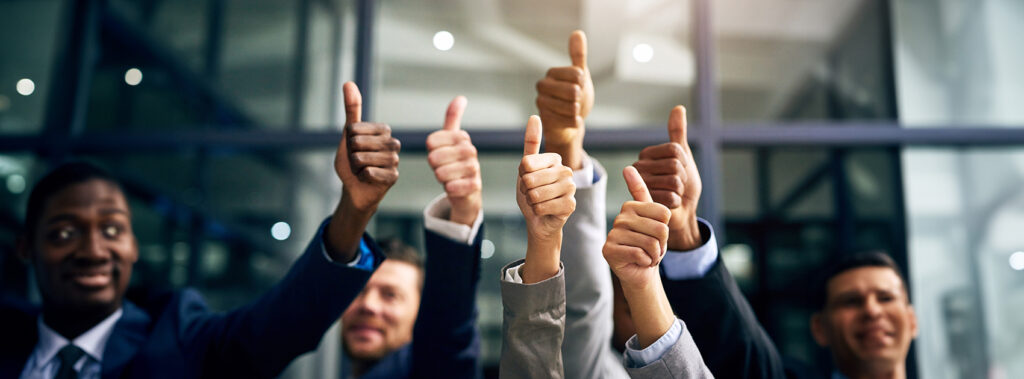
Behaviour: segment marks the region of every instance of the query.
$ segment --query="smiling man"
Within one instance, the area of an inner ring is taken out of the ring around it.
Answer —
[[[863,378],[906,378],[906,360],[911,342],[918,334],[916,315],[910,302],[905,283],[895,262],[885,254],[872,252],[852,255],[842,260],[829,271],[822,293],[817,297],[822,304],[821,310],[813,315],[811,321],[811,331],[817,343],[831,350],[837,371],[832,377]]]
[[[199,293],[190,288],[133,302],[123,298],[140,252],[132,228],[132,213],[117,178],[90,163],[67,163],[56,168],[35,184],[29,198],[24,229],[16,250],[34,274],[42,300],[42,307],[0,301],[0,378],[114,378],[275,377],[296,357],[315,348],[326,331],[357,295],[384,258],[364,229],[384,196],[397,179],[399,142],[391,137],[388,125],[359,122],[361,98],[354,84],[345,83],[345,105],[349,117],[335,157],[334,168],[343,186],[337,208],[323,223],[308,246],[283,279],[252,303],[226,313],[209,310]]]

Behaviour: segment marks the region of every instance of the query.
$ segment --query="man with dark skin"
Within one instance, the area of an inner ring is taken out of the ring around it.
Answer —
[[[139,255],[128,203],[117,179],[94,165],[79,163],[63,164],[38,182],[30,196],[24,233],[19,239],[17,252],[35,274],[43,301],[41,309],[0,304],[4,342],[0,348],[0,377],[45,378],[151,377],[271,377],[279,374],[293,358],[316,347],[321,337],[361,289],[383,258],[370,237],[363,232],[380,201],[397,179],[399,142],[390,136],[390,129],[386,124],[360,122],[361,98],[354,83],[345,83],[345,105],[349,118],[335,158],[335,171],[343,185],[342,196],[331,218],[326,219],[307,249],[278,284],[253,303],[227,313],[210,312],[197,292],[189,289],[138,304],[123,298]]]

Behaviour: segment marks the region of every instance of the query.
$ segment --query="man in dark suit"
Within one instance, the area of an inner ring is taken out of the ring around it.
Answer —
[[[654,199],[671,209],[669,250],[662,262],[662,279],[672,307],[677,316],[693,327],[693,338],[712,373],[718,377],[778,378],[816,376],[802,367],[784,365],[777,348],[758,322],[754,313],[720,258],[713,231],[707,222],[696,217],[696,207],[702,188],[699,174],[686,141],[684,126],[681,133],[669,131],[671,142],[645,148],[634,165],[642,175]],[[917,335],[917,323],[899,268],[889,257],[881,253],[864,253],[843,257],[825,271],[826,275],[815,287],[820,310],[810,319],[811,331],[818,344],[831,350],[839,377],[906,377],[905,363],[911,340]],[[618,290],[616,305],[616,337],[629,332],[628,317],[621,314],[629,309]]]
[[[425,267],[413,248],[395,243],[384,244],[384,254],[389,258],[370,279],[365,288],[344,313],[341,320],[341,334],[344,353],[341,374],[343,378],[420,378],[431,377],[470,378],[478,376],[477,360],[479,356],[480,342],[476,324],[476,295],[483,237],[482,186],[477,152],[468,133],[460,129],[461,117],[466,106],[466,98],[459,96],[450,103],[443,128],[431,134],[427,139],[428,161],[445,192],[433,200],[424,211],[424,226],[426,254]]]
[[[16,250],[34,271],[43,301],[41,310],[27,305],[0,304],[0,377],[44,378],[183,377],[273,377],[295,357],[316,347],[325,331],[342,313],[384,258],[363,230],[382,198],[397,179],[399,142],[390,136],[388,125],[360,122],[361,98],[355,84],[345,83],[345,101],[348,120],[335,160],[335,171],[344,184],[341,199],[332,217],[325,220],[304,254],[296,262],[283,280],[253,303],[226,313],[211,312],[195,290],[186,290],[137,304],[123,298],[139,251],[131,225],[131,211],[116,178],[97,167],[81,163],[64,164],[39,181],[30,195],[24,232]]]

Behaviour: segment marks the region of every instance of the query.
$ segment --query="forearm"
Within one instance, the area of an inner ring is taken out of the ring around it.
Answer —
[[[644,285],[632,285],[623,283],[623,292],[630,309],[632,318],[635,326],[638,340],[641,348],[645,348],[656,341],[669,330],[676,319],[659,278],[655,279]]]
[[[562,232],[560,230],[547,236],[535,236],[531,233],[528,237],[526,258],[524,263],[520,270],[520,274],[525,284],[531,284],[539,282],[555,276],[559,272],[560,252],[562,240]]]
[[[347,192],[343,191],[342,196],[330,222],[327,227],[327,232],[324,240],[328,253],[334,262],[348,262],[352,260],[358,249],[360,240],[364,231],[376,209],[376,205],[369,209],[358,209],[352,202]]]

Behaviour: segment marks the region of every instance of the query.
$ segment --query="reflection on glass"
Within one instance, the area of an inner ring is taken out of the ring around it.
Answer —
[[[974,149],[960,150],[913,148],[903,154],[909,229],[908,238],[912,295],[920,326],[917,355],[922,378],[972,378],[983,372],[1007,378],[1024,376],[1024,348],[1017,337],[1024,328],[1020,316],[1024,309],[1024,275],[1010,266],[1016,253],[1024,249],[1024,237],[1020,232],[1024,219],[1024,194],[1019,190],[1024,184],[1024,150],[1017,148],[1001,150]]]
[[[44,108],[50,88],[53,84],[50,80],[53,63],[57,50],[58,37],[63,31],[61,25],[64,2],[56,0],[41,0],[39,1],[0,1],[0,47],[3,57],[0,61],[0,134],[12,134],[33,133],[42,130],[45,116]]]
[[[447,102],[456,95],[467,95],[469,102],[463,124],[475,128],[502,128],[521,127],[530,114],[536,113],[534,85],[550,67],[569,65],[568,38],[571,31],[578,28],[586,31],[589,45],[587,62],[595,84],[595,106],[587,122],[594,127],[632,125],[663,125],[667,109],[678,104],[690,105],[690,92],[694,82],[694,58],[690,43],[689,0],[671,0],[576,2],[515,2],[492,0],[468,2],[429,2],[403,0],[381,2],[376,37],[374,118],[404,128],[434,128],[440,125]]]
[[[1018,0],[997,0],[980,2],[934,1],[898,1],[892,3],[894,20],[895,50],[901,122],[908,127],[931,127],[952,126],[959,127],[982,126],[1024,127],[1024,107],[1019,106],[1024,99],[1024,53],[1020,46],[1020,36],[1024,31],[1024,8]]]
[[[715,8],[713,12],[717,53],[717,82],[719,87],[723,120],[745,123],[784,120],[892,120],[895,116],[892,93],[894,84],[890,74],[892,67],[889,57],[888,12],[889,2],[878,0],[835,0],[806,2],[778,0],[753,2],[738,0],[714,1]]]

